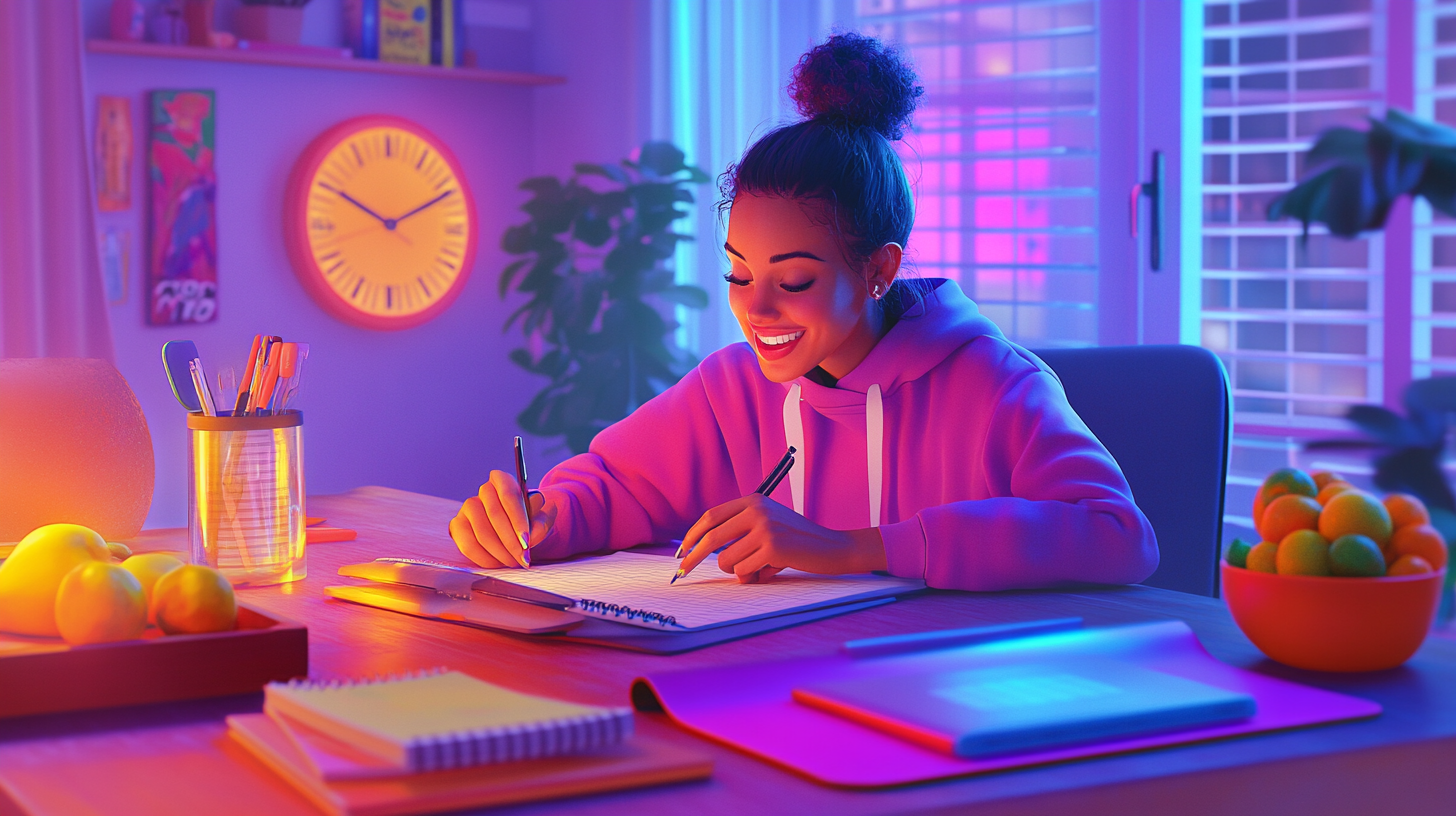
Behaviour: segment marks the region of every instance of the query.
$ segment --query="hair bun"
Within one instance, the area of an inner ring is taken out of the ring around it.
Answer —
[[[796,65],[788,91],[800,113],[807,118],[842,122],[871,128],[890,140],[898,140],[909,125],[911,116],[924,89],[916,83],[916,74],[892,48],[888,48],[875,38],[851,32],[835,35],[806,53]]]

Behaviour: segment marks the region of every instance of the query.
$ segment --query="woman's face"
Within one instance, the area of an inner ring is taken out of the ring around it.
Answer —
[[[893,244],[894,266],[885,280],[882,266],[872,261],[870,275],[850,269],[820,211],[820,205],[792,199],[743,194],[734,199],[725,249],[732,266],[727,276],[730,307],[767,378],[776,382],[790,382],[820,365],[834,377],[843,377],[862,361],[878,340],[881,322],[878,309],[869,304],[871,289],[878,284],[884,292],[898,268],[899,247]]]

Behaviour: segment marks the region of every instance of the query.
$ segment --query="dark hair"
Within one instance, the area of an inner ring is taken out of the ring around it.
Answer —
[[[847,261],[859,268],[887,242],[906,246],[914,218],[914,204],[908,178],[890,142],[900,139],[924,89],[916,84],[915,72],[892,50],[873,38],[844,32],[811,49],[797,62],[788,90],[805,121],[779,127],[760,138],[720,178],[719,212],[727,211],[739,193],[821,201]]]

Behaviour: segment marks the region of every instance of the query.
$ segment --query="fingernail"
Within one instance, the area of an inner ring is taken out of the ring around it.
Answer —
[[[524,566],[529,568],[531,565],[531,556],[529,550],[524,550],[522,555]]]
[[[681,558],[683,553],[683,546],[680,544],[676,551],[674,555],[675,558]]]
[[[519,533],[518,536],[520,542],[523,550],[529,550],[529,547],[527,535],[524,533]]]

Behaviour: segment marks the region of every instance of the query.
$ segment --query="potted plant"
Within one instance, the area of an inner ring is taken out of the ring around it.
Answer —
[[[1323,132],[1306,155],[1304,175],[1296,186],[1269,203],[1268,219],[1295,218],[1301,221],[1307,236],[1310,223],[1323,223],[1333,235],[1351,239],[1362,232],[1382,229],[1393,203],[1401,196],[1424,198],[1435,210],[1456,217],[1456,130],[1437,123],[1423,122],[1395,109],[1388,109],[1383,120],[1371,118],[1368,131],[1337,126]],[[1364,439],[1322,440],[1309,443],[1308,449],[1371,449],[1377,451],[1373,483],[1382,490],[1413,493],[1425,503],[1449,547],[1456,538],[1456,499],[1441,467],[1447,440],[1449,415],[1456,410],[1456,377],[1438,377],[1412,382],[1403,395],[1407,416],[1373,405],[1351,406],[1346,416],[1364,435]],[[1441,619],[1451,619],[1454,570],[1448,572]]]
[[[514,291],[530,298],[506,320],[505,331],[519,322],[527,345],[513,350],[509,358],[522,368],[551,380],[516,418],[526,432],[545,437],[563,436],[572,453],[584,452],[597,432],[625,416],[684,375],[697,360],[668,340],[677,323],[664,316],[665,308],[678,304],[694,308],[705,308],[709,297],[703,288],[676,283],[667,263],[679,242],[693,238],[673,231],[673,224],[689,214],[678,205],[695,202],[690,186],[710,181],[702,170],[685,164],[683,152],[667,142],[648,142],[631,158],[616,164],[577,164],[569,177],[536,176],[519,184],[533,196],[520,207],[530,219],[505,231],[501,246],[508,254],[524,256],[505,267],[498,285],[502,298]]]

